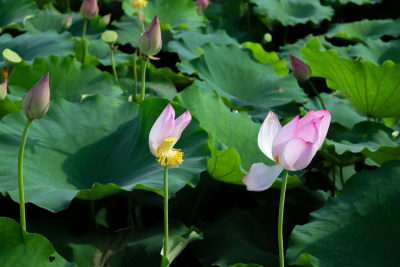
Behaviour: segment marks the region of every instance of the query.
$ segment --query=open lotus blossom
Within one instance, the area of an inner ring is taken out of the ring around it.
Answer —
[[[168,104],[156,121],[153,126],[150,132],[149,137],[149,145],[151,153],[156,156],[159,163],[164,166],[177,167],[182,163],[183,152],[178,149],[173,148],[176,143],[179,139],[183,131],[187,126],[190,122],[192,117],[189,111],[187,110],[179,117],[175,120],[175,112],[171,104]]]
[[[306,168],[309,164],[322,144],[327,134],[331,119],[331,116],[328,110],[322,110],[316,111],[310,110],[301,120],[298,115],[291,121],[282,128],[276,115],[271,110],[260,128],[258,139],[258,145],[262,152],[269,158],[277,163],[275,166],[267,166],[262,163],[257,163],[252,165],[248,173],[242,180],[249,191],[262,191],[268,189],[283,170],[284,169],[292,171],[299,170]]]
[[[50,100],[49,76],[48,72],[40,81],[36,83],[28,93],[23,97],[22,102],[22,109],[27,118],[32,119],[39,119],[43,117],[47,112],[49,108]]]

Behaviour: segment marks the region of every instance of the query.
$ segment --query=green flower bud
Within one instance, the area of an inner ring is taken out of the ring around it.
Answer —
[[[162,41],[160,25],[159,22],[157,14],[151,23],[139,39],[139,47],[141,52],[145,55],[149,56],[153,56],[157,54],[161,49],[162,45]]]

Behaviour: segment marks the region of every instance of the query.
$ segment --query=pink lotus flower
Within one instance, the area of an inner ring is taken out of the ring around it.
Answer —
[[[92,19],[98,15],[98,9],[97,0],[84,0],[81,6],[80,12],[85,19]]]
[[[0,84],[0,101],[4,100],[7,94],[7,86],[8,82],[6,79],[6,81]]]
[[[208,5],[208,0],[197,0],[197,5],[198,9],[202,10],[206,8]]]
[[[294,75],[299,82],[305,82],[310,79],[311,75],[311,70],[310,66],[309,66],[300,59],[290,54],[291,64]]]
[[[139,39],[139,46],[140,50],[143,54],[151,57],[151,56],[155,55],[161,50],[162,44],[162,39],[160,26],[157,14],[151,23],[151,24],[147,27],[145,31]]]
[[[275,166],[267,166],[262,163],[257,163],[252,165],[248,173],[242,180],[249,191],[262,191],[268,189],[279,175],[283,169],[294,171],[303,169],[307,167],[318,150],[321,146],[327,134],[331,119],[331,116],[328,110],[324,110],[314,111],[310,110],[303,118],[299,120],[299,115],[283,127],[281,127],[279,120],[271,110],[263,123],[259,132],[258,139],[258,145],[262,152],[269,158],[277,163]]]
[[[23,97],[22,104],[22,109],[27,118],[32,119],[39,119],[43,117],[47,112],[49,107],[50,101],[49,75],[48,72],[39,82],[35,84],[29,92]]]
[[[154,124],[150,132],[149,137],[149,145],[151,153],[156,156],[159,163],[164,166],[168,165],[171,167],[175,167],[179,166],[183,162],[182,158],[183,154],[179,149],[174,149],[173,147],[179,139],[183,131],[187,126],[190,122],[192,117],[189,111],[187,110],[179,117],[175,121],[175,112],[171,104],[168,104],[164,110],[160,115]]]

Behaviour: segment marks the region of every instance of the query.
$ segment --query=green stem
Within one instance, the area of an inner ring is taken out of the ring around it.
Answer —
[[[314,92],[318,98],[321,104],[323,109],[327,109],[326,108],[322,99],[319,93],[312,82],[310,81],[312,80],[308,80],[308,82]]]
[[[132,212],[132,196],[133,192],[128,192],[128,211],[127,209],[128,215],[127,217],[128,221],[128,227],[132,227],[134,226],[134,222]]]
[[[119,85],[118,77],[117,75],[114,59],[114,49],[115,49],[113,44],[111,44],[110,49],[110,51],[111,63],[114,76],[115,79],[117,84]],[[126,93],[128,93],[127,91]]]
[[[164,243],[163,256],[166,257],[167,257],[168,245],[168,166],[167,164],[164,168]]]
[[[344,184],[343,169],[342,165],[340,168],[340,178],[342,187],[343,189]]]
[[[18,157],[18,185],[19,193],[20,215],[20,223],[23,230],[26,231],[25,209],[24,193],[23,180],[23,159],[24,149],[29,129],[33,119],[27,119],[27,120],[21,139]]]
[[[67,9],[66,7],[67,13],[70,13],[70,0],[67,0]]]
[[[148,60],[147,58],[143,58],[143,60],[141,68],[141,95],[140,102],[142,102],[144,101],[145,93],[145,84],[146,68]]]
[[[86,63],[85,62],[86,50],[86,42],[85,38],[87,25],[87,19],[84,19],[84,21],[82,33],[82,64]]]
[[[133,66],[134,82],[134,86],[133,101],[136,102],[137,102],[137,64],[136,66],[137,60],[137,51],[136,49],[134,54],[133,61]]]
[[[288,171],[284,169],[284,173],[283,175],[281,188],[280,201],[279,207],[278,224],[278,234],[279,254],[279,259],[280,267],[284,267],[284,256],[283,235],[283,220],[284,208],[285,196],[287,181]]]
[[[333,179],[332,184],[332,191],[331,193],[333,197],[335,196],[335,192],[336,184],[335,186],[336,182],[336,168],[337,167],[333,166],[333,171],[332,175],[333,175],[332,181]]]
[[[138,196],[138,202],[136,206],[135,207],[135,214],[138,228],[143,226],[142,219],[142,199],[141,194],[142,196],[142,192],[141,190],[137,190]]]

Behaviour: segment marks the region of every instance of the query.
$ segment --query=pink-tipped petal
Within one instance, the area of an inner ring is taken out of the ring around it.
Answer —
[[[266,156],[272,160],[274,160],[273,156],[272,155],[272,145],[275,137],[278,131],[282,128],[278,119],[274,112],[270,111],[269,112],[260,129],[258,136],[258,145],[261,150]]]
[[[262,163],[257,163],[252,165],[248,173],[241,181],[246,185],[246,189],[249,191],[262,191],[268,189],[273,183],[282,171],[284,169],[280,165],[268,166]]]
[[[154,124],[149,134],[149,143],[150,149],[153,155],[157,155],[156,154],[157,149],[162,142],[168,137],[169,137],[173,130],[175,125],[175,112],[173,108],[170,103],[169,103],[160,115]]]
[[[318,130],[318,140],[315,144],[316,148],[317,151],[320,148],[327,134],[330,124],[331,120],[331,116],[328,110],[324,109],[326,110],[322,110],[316,111],[323,117],[319,125]]]
[[[307,167],[316,153],[313,148],[314,144],[305,141],[301,139],[294,139],[287,143],[283,152],[279,158],[279,164],[285,169],[293,171],[303,169]]]
[[[170,136],[176,138],[178,141],[183,131],[191,121],[192,117],[189,111],[187,109],[182,115],[175,120],[175,126]]]
[[[302,127],[298,127],[297,131],[296,132],[294,138],[300,138],[307,142],[309,142],[313,144],[317,142],[318,140],[319,135],[317,125],[316,127],[317,123],[319,125],[322,118],[318,118],[314,120],[309,122]]]
[[[272,146],[272,155],[274,159],[278,156],[282,154],[285,147],[287,143],[288,142],[293,138],[297,129],[298,124],[299,120],[299,115],[296,116],[296,117],[279,130],[274,139]]]

